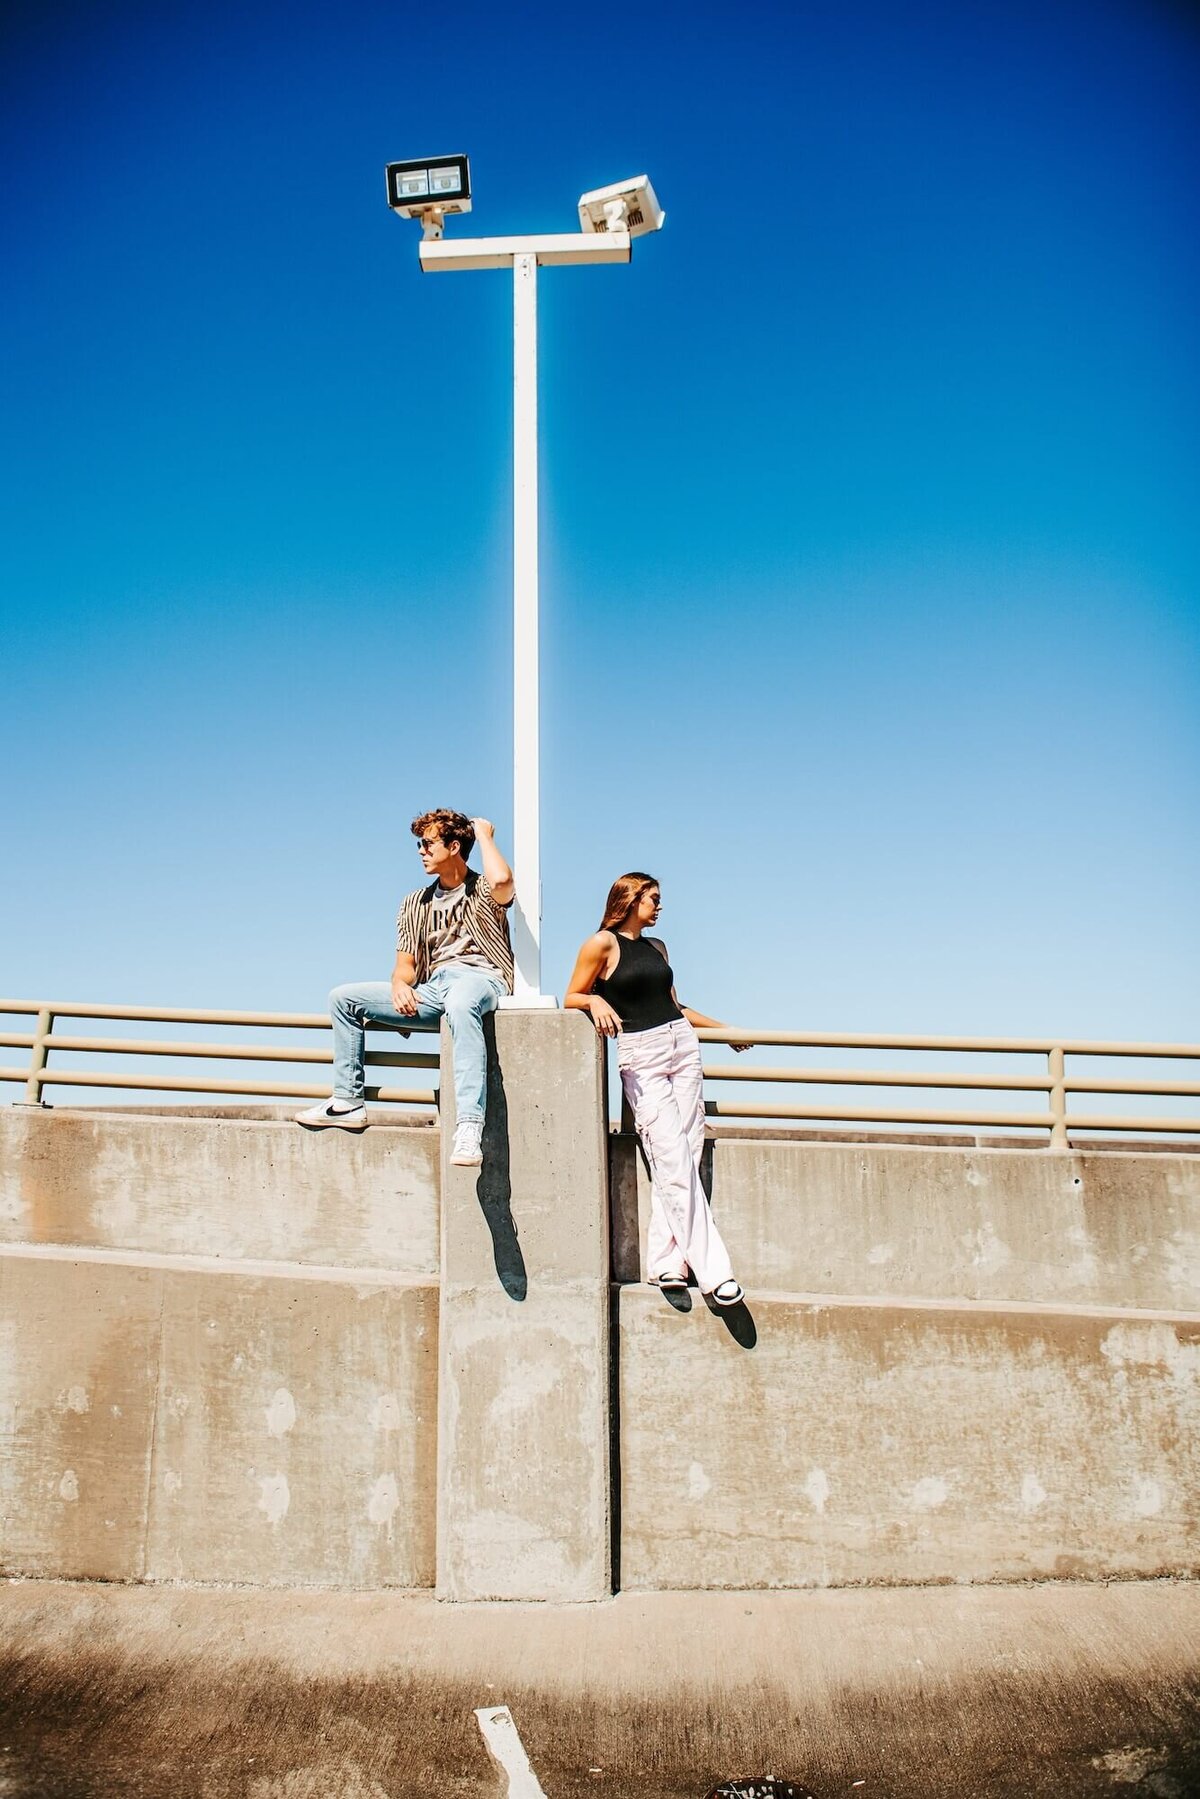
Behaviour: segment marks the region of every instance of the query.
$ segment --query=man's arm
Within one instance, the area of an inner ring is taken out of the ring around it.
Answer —
[[[398,1012],[407,1015],[415,1014],[419,1008],[413,989],[416,972],[415,957],[401,949],[397,954],[391,978],[391,991],[393,1004]]]
[[[396,1010],[405,1015],[413,1015],[419,1008],[413,989],[416,976],[416,952],[418,945],[419,929],[416,912],[416,903],[420,897],[418,893],[411,893],[402,901],[397,919],[397,951],[391,979],[391,997]]]
[[[496,903],[501,906],[507,906],[515,896],[515,885],[511,868],[496,845],[492,823],[484,818],[474,818],[471,822],[480,848],[483,872]]]

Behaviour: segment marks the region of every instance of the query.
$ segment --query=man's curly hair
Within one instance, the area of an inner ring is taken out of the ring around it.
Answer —
[[[460,812],[440,807],[426,812],[412,820],[411,831],[415,837],[425,836],[435,831],[442,842],[447,845],[457,840],[463,860],[468,858],[475,844],[475,835],[470,820]]]

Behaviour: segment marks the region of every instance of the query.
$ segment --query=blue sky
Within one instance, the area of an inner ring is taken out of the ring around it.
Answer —
[[[1105,3],[650,6],[613,24],[602,11],[263,4],[8,5],[0,45],[0,147],[6,172],[0,502],[6,871],[0,894],[5,991],[103,1001],[316,1010],[332,982],[388,973],[396,900],[421,875],[406,826],[426,804],[456,804],[510,827],[510,289],[505,275],[421,277],[416,232],[385,209],[387,159],[463,149],[472,157],[476,210],[455,234],[572,229],[579,191],[645,168],[670,216],[627,268],[547,271],[541,281],[545,983],[559,991],[614,875],[635,866],[657,873],[683,998],[747,1026],[1196,1040],[1200,861],[1200,430],[1198,26],[1182,5]]]

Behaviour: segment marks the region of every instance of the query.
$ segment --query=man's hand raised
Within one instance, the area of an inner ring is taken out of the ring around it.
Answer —
[[[514,897],[514,886],[511,868],[495,843],[493,823],[485,817],[476,817],[470,821],[479,843],[484,875],[491,890],[493,899],[501,906],[507,906]]]

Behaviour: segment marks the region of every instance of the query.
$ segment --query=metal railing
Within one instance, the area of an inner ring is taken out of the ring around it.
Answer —
[[[172,1041],[63,1034],[56,1027],[60,1020],[102,1020],[327,1032],[332,1028],[328,1014],[269,1013],[0,999],[0,1015],[34,1017],[33,1032],[0,1032],[0,1048],[26,1049],[31,1053],[26,1068],[0,1067],[0,1082],[23,1083],[25,1103],[39,1104],[47,1087],[101,1088],[260,1098],[322,1098],[330,1092],[330,1083],[300,1082],[285,1076],[268,1080],[240,1078],[223,1073],[145,1073],[106,1068],[63,1067],[56,1061],[60,1054],[217,1060],[229,1063],[332,1064],[332,1049],[299,1044],[214,1043],[201,1040]],[[367,1050],[367,1067],[437,1069],[440,1058],[435,1052]],[[436,1089],[366,1086],[368,1101],[425,1107],[437,1105]],[[414,1024],[416,1032],[430,1028]],[[53,1053],[57,1064],[48,1066]]]
[[[703,1029],[697,1035],[706,1043],[815,1048],[1037,1057],[1045,1067],[1034,1073],[901,1068],[871,1069],[705,1065],[705,1082],[780,1083],[850,1088],[978,1090],[1046,1095],[1045,1109],[990,1111],[879,1105],[868,1099],[852,1105],[820,1102],[806,1106],[743,1098],[706,1101],[706,1112],[711,1117],[866,1124],[942,1126],[972,1132],[1015,1129],[1048,1132],[1050,1149],[1067,1149],[1072,1133],[1113,1132],[1142,1137],[1186,1133],[1200,1138],[1200,1115],[1191,1117],[1068,1111],[1068,1095],[1115,1094],[1163,1099],[1200,1097],[1200,1045],[1037,1039],[973,1038]],[[1068,1058],[1137,1060],[1170,1059],[1196,1066],[1192,1080],[1139,1079],[1124,1072],[1108,1075],[1068,1067]]]
[[[1139,1137],[1188,1134],[1200,1138],[1200,1117],[1069,1110],[1069,1095],[1108,1094],[1155,1099],[1200,1098],[1200,1045],[736,1030],[721,1028],[698,1031],[705,1043],[836,1050],[953,1054],[976,1058],[976,1069],[753,1066],[747,1058],[729,1065],[705,1065],[706,1083],[738,1083],[730,1098],[708,1099],[705,1111],[713,1118],[838,1124],[925,1126],[972,1132],[1006,1130],[1046,1133],[1050,1149],[1068,1149],[1072,1134],[1100,1132]],[[62,1020],[124,1021],[325,1033],[331,1029],[328,1015],[147,1007],[0,999],[0,1014],[34,1019],[32,1032],[0,1032],[0,1047],[29,1050],[26,1067],[0,1067],[0,1082],[21,1083],[26,1103],[38,1104],[49,1086],[260,1098],[323,1098],[330,1082],[305,1083],[286,1076],[259,1081],[225,1072],[141,1073],[122,1069],[64,1066],[60,1057],[93,1056],[332,1066],[331,1049],[309,1045],[170,1040],[66,1034],[57,1028]],[[848,1104],[821,1098],[803,1105],[744,1095],[755,1084],[859,1089],[932,1090],[1040,1096],[1043,1105],[1001,1110],[881,1104],[866,1096]],[[1108,1074],[1069,1065],[1069,1059],[1146,1062],[1172,1059],[1196,1069],[1191,1080],[1137,1078],[1124,1071]],[[436,1089],[367,1086],[367,1100],[410,1107],[436,1107]],[[367,1049],[367,1067],[437,1069],[437,1053]],[[1037,1058],[1036,1073],[981,1068],[981,1057]]]

